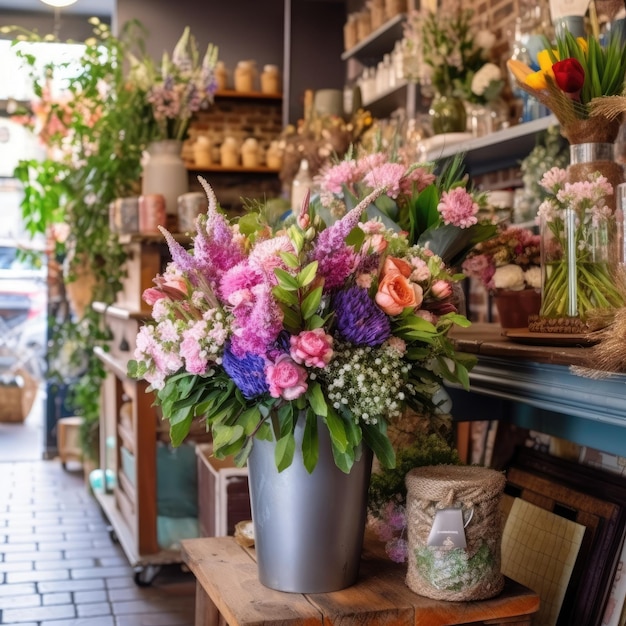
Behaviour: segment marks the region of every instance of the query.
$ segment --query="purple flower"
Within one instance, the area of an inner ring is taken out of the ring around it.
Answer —
[[[383,193],[384,189],[380,188],[372,192],[340,220],[321,232],[318,237],[312,255],[312,260],[318,260],[318,268],[317,275],[325,280],[324,287],[326,291],[342,285],[347,277],[353,272],[358,261],[358,257],[353,248],[344,243],[349,234],[358,224],[362,214],[367,208],[374,201]]]
[[[264,372],[265,362],[262,357],[248,353],[241,357],[235,356],[231,350],[230,345],[227,345],[224,351],[222,364],[226,372],[240,390],[246,399],[251,399],[267,392],[269,388]]]
[[[391,329],[389,318],[375,303],[370,297],[366,289],[352,287],[347,290],[337,293],[334,298],[335,318],[338,335],[343,339],[355,345],[363,345],[374,347],[382,345],[391,335]]]

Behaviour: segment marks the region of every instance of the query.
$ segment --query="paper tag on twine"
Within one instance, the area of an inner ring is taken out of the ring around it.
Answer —
[[[434,518],[432,527],[426,545],[446,548],[450,549],[455,548],[466,548],[467,544],[464,529],[463,513],[461,508],[446,508],[437,510]]]

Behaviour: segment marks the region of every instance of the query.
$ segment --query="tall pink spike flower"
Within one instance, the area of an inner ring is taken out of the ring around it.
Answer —
[[[346,245],[345,241],[348,235],[358,224],[365,209],[381,195],[386,189],[378,188],[365,197],[356,207],[346,214],[343,218],[319,233],[310,259],[318,261],[318,276],[324,278],[324,289],[329,290],[341,285],[353,270],[358,256],[351,246]]]

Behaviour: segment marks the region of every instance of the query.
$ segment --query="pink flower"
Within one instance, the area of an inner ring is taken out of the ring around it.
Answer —
[[[306,370],[302,367],[294,362],[288,354],[281,354],[273,364],[268,364],[265,369],[270,395],[275,398],[282,398],[288,401],[294,400],[306,392],[308,386],[306,381],[307,375]]]
[[[143,291],[142,298],[149,306],[152,306],[159,300],[166,297],[163,292],[156,288],[148,288]]]
[[[398,163],[387,163],[374,168],[367,173],[364,178],[364,182],[371,188],[377,188],[384,187],[386,195],[393,199],[397,198],[401,191],[401,181],[406,170],[405,166]]]
[[[333,353],[333,340],[332,336],[326,334],[322,328],[301,332],[299,335],[290,337],[291,350],[290,351],[291,356],[296,363],[303,364],[308,367],[314,367],[323,368],[329,363]]]
[[[431,287],[431,291],[434,297],[438,299],[444,299],[452,295],[452,288],[450,283],[444,280],[436,280]]]
[[[466,228],[477,223],[477,215],[479,207],[469,192],[464,187],[456,187],[447,192],[443,192],[437,208],[440,213],[445,224],[451,224],[460,228]]]
[[[355,160],[345,160],[327,169],[317,178],[321,188],[333,194],[341,194],[343,185],[351,186],[357,180],[356,173],[357,173]]]

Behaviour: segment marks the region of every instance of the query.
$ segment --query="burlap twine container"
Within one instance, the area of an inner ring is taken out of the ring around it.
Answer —
[[[504,587],[504,578],[501,572],[501,547],[502,529],[500,504],[506,480],[503,474],[495,470],[474,466],[437,465],[415,468],[406,474],[407,497],[406,510],[408,537],[408,569],[405,583],[415,593],[438,600],[465,601],[486,599],[498,595]],[[445,508],[461,508],[465,527],[466,548],[450,548],[431,546],[427,544],[437,511]]]

